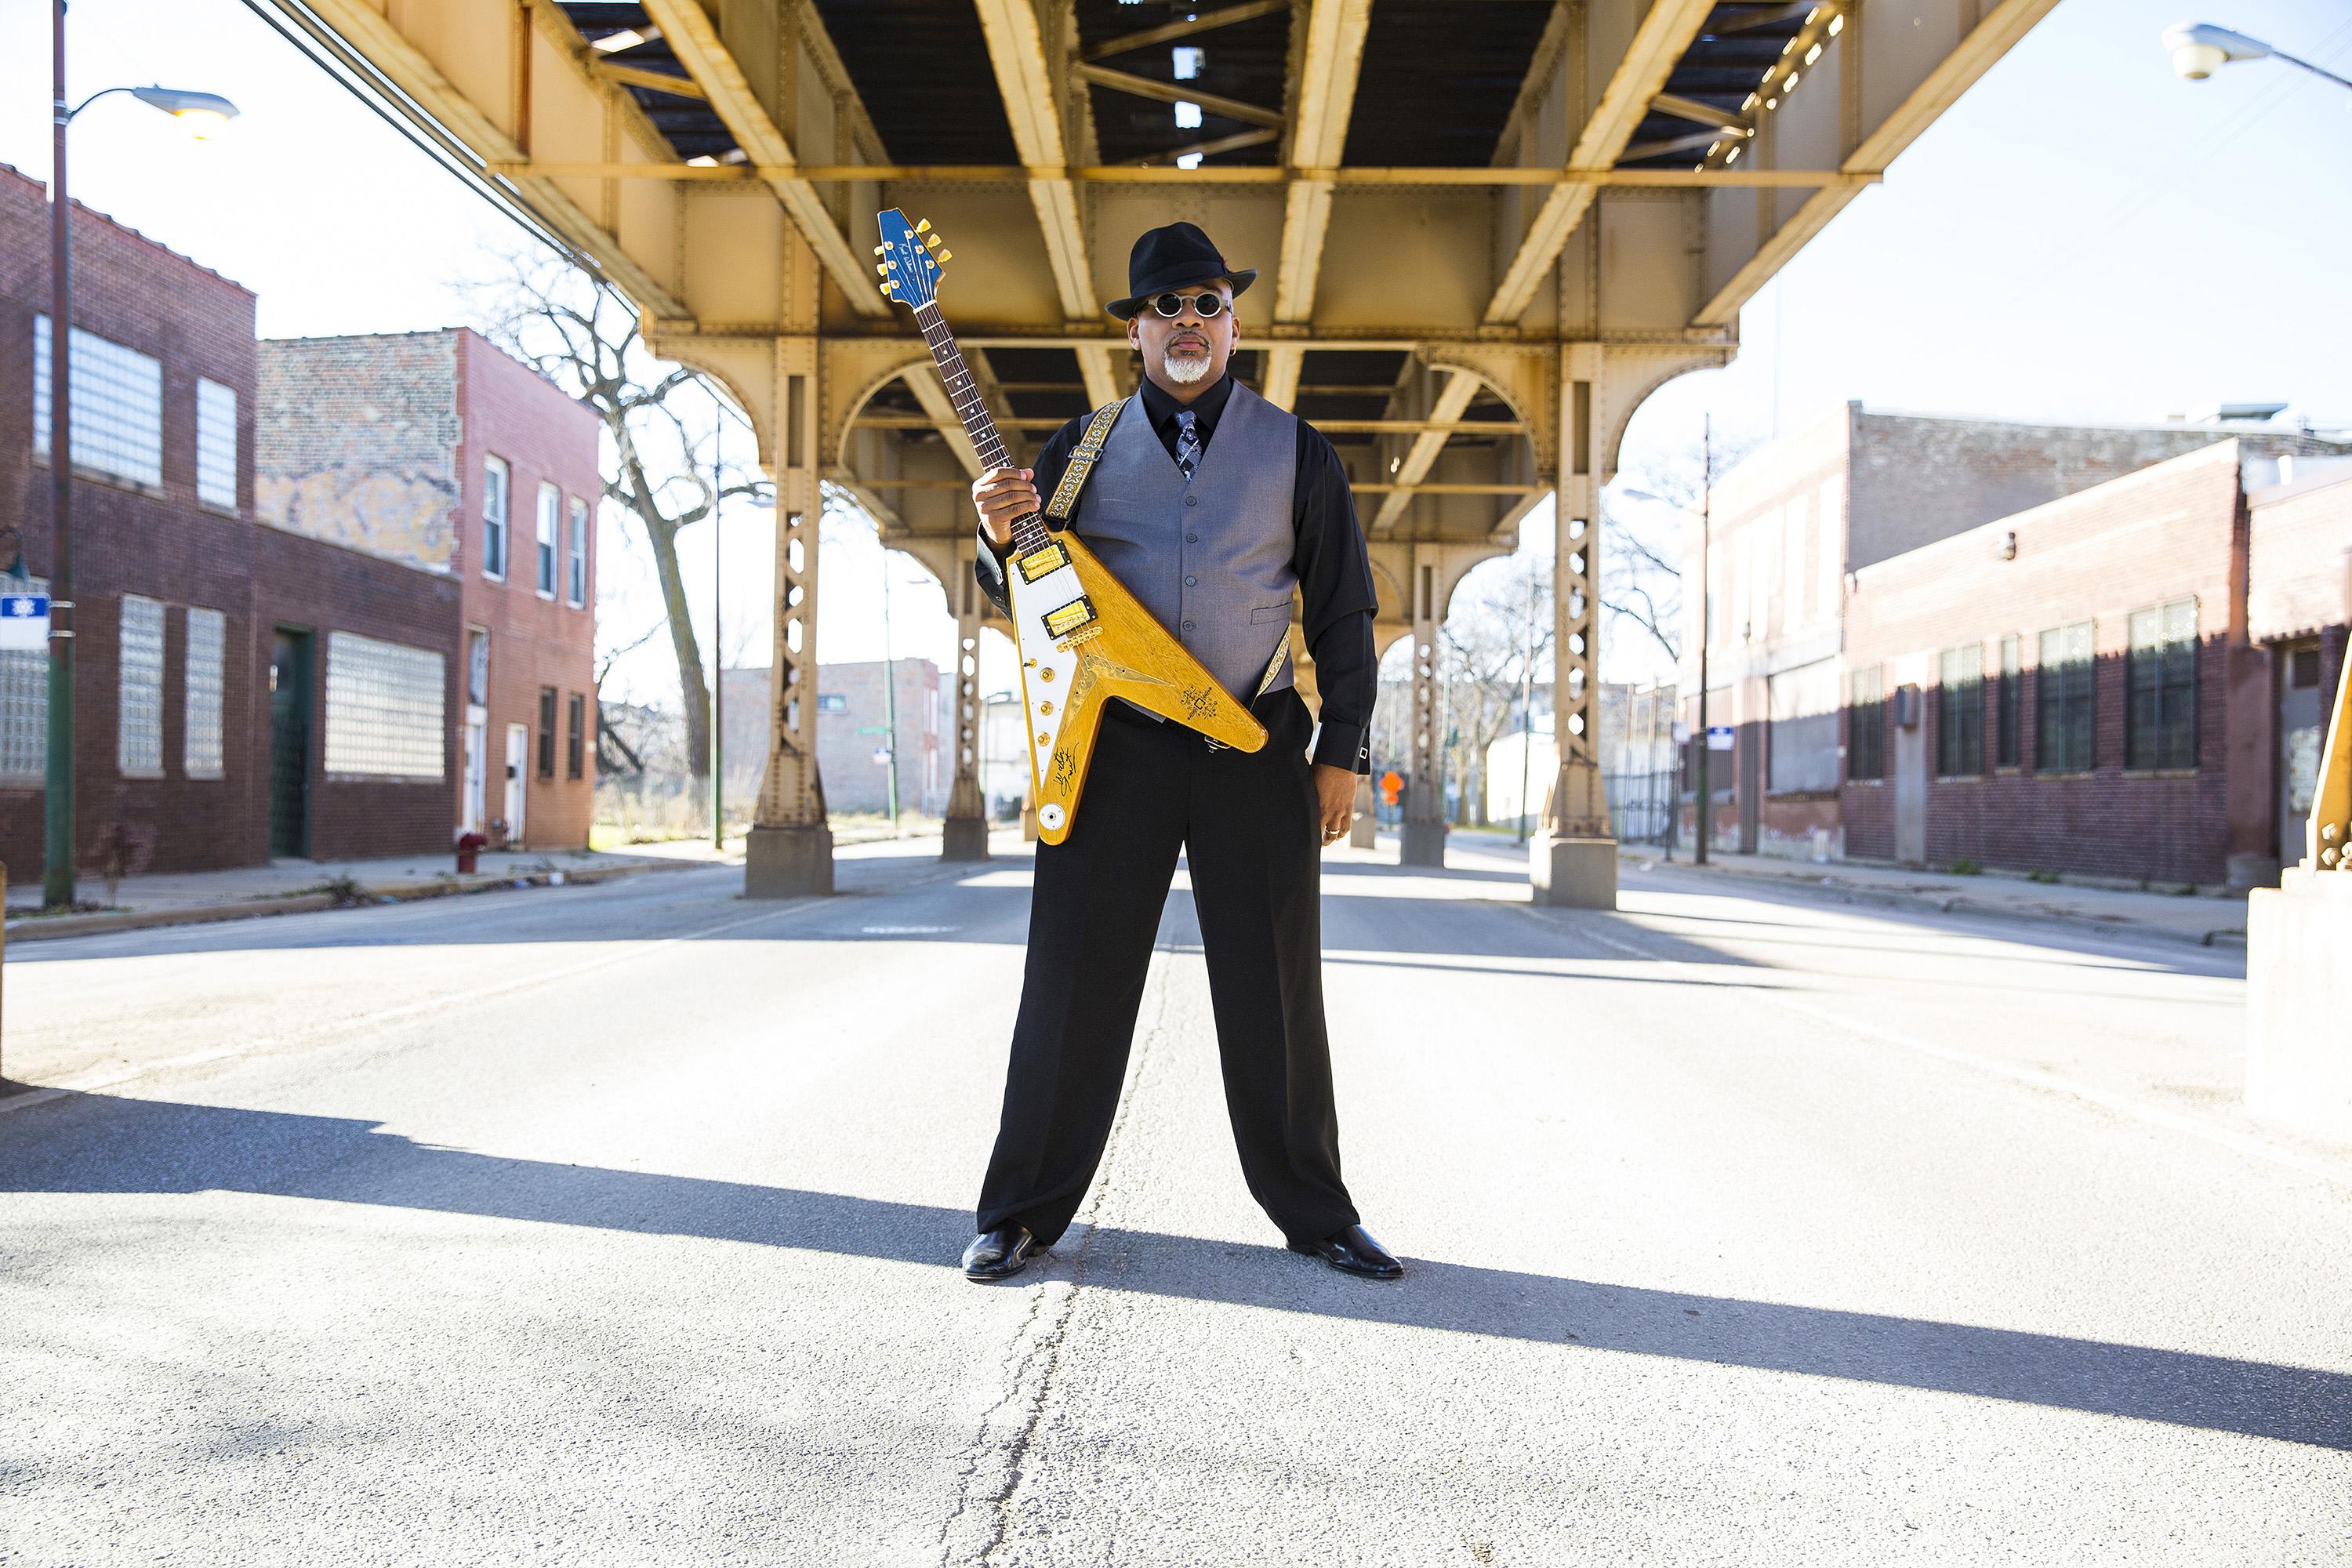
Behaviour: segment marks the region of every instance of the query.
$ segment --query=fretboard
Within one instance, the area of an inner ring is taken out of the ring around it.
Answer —
[[[960,349],[935,300],[928,300],[915,307],[914,316],[932,353],[950,397],[984,468],[1003,468],[1016,466],[985,405]],[[1039,512],[1033,511],[1016,520],[1013,525],[1014,551],[1024,553],[1044,547],[1051,537]]]

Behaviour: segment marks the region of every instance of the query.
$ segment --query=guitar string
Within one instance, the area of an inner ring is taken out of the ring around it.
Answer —
[[[1014,466],[979,393],[957,343],[934,299],[914,308],[918,324],[941,371],[950,400],[984,464],[994,468]],[[1013,521],[1014,547],[1024,555],[1051,542],[1039,512],[1034,510]]]

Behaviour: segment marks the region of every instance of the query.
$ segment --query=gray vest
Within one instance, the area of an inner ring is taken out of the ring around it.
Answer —
[[[1224,687],[1245,703],[1252,700],[1278,646],[1286,652],[1269,690],[1293,684],[1286,642],[1297,580],[1293,566],[1297,418],[1236,383],[1189,484],[1155,432],[1139,394],[1128,399],[1077,505],[1071,523],[1108,569]]]

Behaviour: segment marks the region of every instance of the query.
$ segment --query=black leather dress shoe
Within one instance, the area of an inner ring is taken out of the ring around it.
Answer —
[[[1360,1226],[1351,1226],[1310,1245],[1289,1244],[1290,1250],[1318,1258],[1341,1272],[1370,1279],[1394,1279],[1402,1277],[1402,1266]]]
[[[993,1282],[1008,1279],[1024,1270],[1034,1254],[1046,1250],[1026,1227],[1016,1223],[1004,1225],[979,1234],[962,1253],[961,1265],[967,1279],[980,1282]]]

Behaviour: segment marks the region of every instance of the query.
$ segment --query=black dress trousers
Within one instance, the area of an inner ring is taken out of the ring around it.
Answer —
[[[1288,688],[1253,705],[1270,739],[1257,753],[1211,747],[1197,732],[1112,705],[1107,712],[1071,833],[1061,846],[1038,846],[1024,992],[1013,1035],[1001,1126],[977,1212],[980,1230],[1018,1221],[1048,1245],[1066,1229],[1096,1173],[1112,1123],[1159,923],[1180,851],[1186,855],[1204,951],[1229,1114],[1247,1187],[1288,1240],[1305,1244],[1359,1222],[1342,1181],[1320,980],[1319,806],[1305,752],[1312,724],[1303,700]]]

